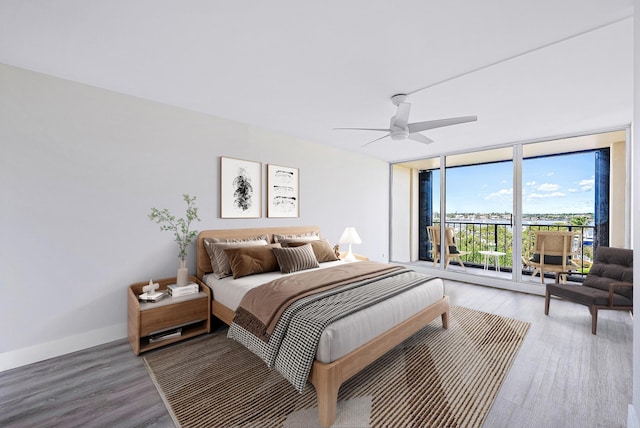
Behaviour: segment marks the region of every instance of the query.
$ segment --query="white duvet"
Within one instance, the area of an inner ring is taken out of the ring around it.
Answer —
[[[336,360],[360,346],[442,298],[444,294],[444,286],[441,279],[435,278],[427,283],[330,324],[322,334],[316,355],[316,359],[324,363],[328,363]],[[218,279],[213,275],[205,275],[204,281],[212,290],[214,299],[228,308],[235,311],[239,305],[245,293],[252,288],[282,276],[281,272],[271,272],[234,279],[230,277]],[[321,263],[320,269],[328,268],[346,262],[340,261]],[[292,276],[298,273],[287,274]]]

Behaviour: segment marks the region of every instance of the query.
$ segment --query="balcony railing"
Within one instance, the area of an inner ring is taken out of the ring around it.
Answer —
[[[500,267],[501,271],[511,272],[513,268],[513,225],[509,222],[476,222],[448,220],[445,225],[454,229],[456,244],[459,250],[468,252],[464,259],[465,265],[474,268],[484,268],[485,256],[479,251],[488,250],[506,253],[500,260]],[[583,225],[543,224],[536,222],[523,222],[522,240],[524,252],[529,247],[529,231],[541,230],[580,231],[583,238],[580,243],[579,253],[582,268],[569,277],[573,281],[581,281],[588,271],[593,254],[592,239],[595,233],[595,227]],[[428,260],[432,261],[430,242],[423,242],[427,247]],[[532,272],[523,265],[523,274],[530,276]],[[434,222],[433,225],[439,225],[439,222]]]

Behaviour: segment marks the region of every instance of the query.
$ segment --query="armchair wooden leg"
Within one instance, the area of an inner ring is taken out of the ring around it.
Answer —
[[[593,306],[592,305],[589,309],[591,313],[592,319],[592,334],[595,335],[596,335],[597,325],[597,314],[598,310],[597,307]]]
[[[538,268],[534,268],[533,271],[533,272],[531,276],[531,280],[534,280],[535,276],[539,274],[539,272],[540,272]]]
[[[466,269],[466,267],[460,256],[457,256],[456,258],[460,265],[465,269]]]
[[[545,296],[545,315],[549,316],[548,315],[549,311],[550,299],[550,293],[547,289]]]

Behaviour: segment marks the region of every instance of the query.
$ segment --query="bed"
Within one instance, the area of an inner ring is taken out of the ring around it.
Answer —
[[[441,317],[444,328],[448,328],[449,300],[444,291],[442,279],[433,278],[423,284],[330,324],[322,336],[308,378],[316,389],[320,422],[324,426],[330,426],[335,420],[339,387],[343,383],[436,318]],[[279,272],[262,273],[236,279],[232,277],[218,278],[214,275],[210,257],[205,247],[207,238],[222,240],[233,239],[240,240],[264,235],[270,244],[277,235],[300,236],[307,234],[321,235],[318,226],[294,226],[287,227],[214,230],[200,231],[196,242],[197,254],[197,277],[212,289],[212,314],[227,325],[232,325],[236,310],[244,294],[261,283],[283,275]],[[342,261],[320,262],[320,269],[326,269],[347,263]],[[295,272],[290,275],[296,275],[302,272]]]

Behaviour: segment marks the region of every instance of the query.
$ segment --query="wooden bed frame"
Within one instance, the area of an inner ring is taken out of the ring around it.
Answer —
[[[444,329],[448,328],[450,303],[447,295],[443,298],[401,323],[392,327],[384,333],[330,364],[314,361],[309,378],[316,390],[320,423],[327,428],[335,421],[339,387],[346,381],[421,329],[440,315]],[[273,242],[273,234],[289,235],[315,231],[319,233],[320,229],[316,226],[294,226],[288,227],[215,230],[206,230],[199,233],[196,244],[197,260],[197,278],[203,281],[203,276],[212,271],[210,260],[204,245],[204,238],[247,238],[260,235],[268,235],[269,242]],[[229,326],[235,315],[234,311],[215,301],[214,295],[212,305],[212,314]]]

